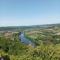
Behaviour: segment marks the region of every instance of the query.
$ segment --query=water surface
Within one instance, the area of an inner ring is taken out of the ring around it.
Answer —
[[[19,38],[21,42],[27,45],[29,45],[29,44],[33,46],[34,48],[35,44],[33,42],[25,37],[23,32],[20,32],[19,34]]]

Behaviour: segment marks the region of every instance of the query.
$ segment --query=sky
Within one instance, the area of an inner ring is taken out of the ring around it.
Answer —
[[[60,23],[60,0],[0,0],[0,26],[23,26],[36,25],[47,24],[51,24]]]

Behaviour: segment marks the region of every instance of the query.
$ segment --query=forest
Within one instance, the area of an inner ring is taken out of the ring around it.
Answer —
[[[7,58],[5,59],[8,60],[60,60],[60,24],[53,24],[51,25],[47,25],[37,26],[39,25],[35,26],[23,27],[1,27],[0,30],[0,58],[3,57]],[[34,42],[36,45],[37,46],[33,47],[30,45],[26,45],[22,43],[19,39],[19,32],[23,32],[22,31],[24,32],[26,38],[27,38]]]

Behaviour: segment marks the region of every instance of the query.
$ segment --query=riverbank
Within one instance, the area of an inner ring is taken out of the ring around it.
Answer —
[[[24,33],[20,33],[19,36],[20,41],[25,44],[27,45],[31,45],[31,46],[35,47],[35,43],[31,40],[26,37]]]

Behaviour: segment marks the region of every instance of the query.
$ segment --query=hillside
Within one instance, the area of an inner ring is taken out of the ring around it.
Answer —
[[[18,26],[10,27],[0,27],[0,57],[4,57],[7,59],[5,60],[10,60],[8,59],[13,60],[60,60],[60,24],[52,24],[48,25],[42,25],[30,26],[26,27],[28,26],[22,27]],[[36,47],[32,47],[31,45],[26,45],[22,43],[19,39],[19,32],[23,32],[22,31],[25,33],[25,37],[32,41],[36,44]]]

